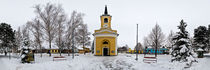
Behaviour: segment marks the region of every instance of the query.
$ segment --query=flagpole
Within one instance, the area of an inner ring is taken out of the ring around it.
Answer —
[[[136,50],[136,59],[135,59],[137,62],[138,58],[138,48],[137,50],[138,44],[138,23],[137,25],[137,29],[136,42],[136,48],[135,46]]]

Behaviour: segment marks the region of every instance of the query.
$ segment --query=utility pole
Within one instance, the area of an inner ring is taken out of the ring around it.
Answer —
[[[136,48],[135,46],[136,50],[136,59],[135,59],[137,62],[138,58],[138,48],[137,50],[138,44],[138,23],[137,25],[137,29],[136,42]]]

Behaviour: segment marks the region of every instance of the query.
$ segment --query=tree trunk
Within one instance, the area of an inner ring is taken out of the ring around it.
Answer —
[[[69,42],[68,47],[68,56],[70,56],[70,48],[71,44]]]
[[[4,50],[5,56],[7,56],[7,52],[5,51]]]
[[[51,58],[51,39],[49,42],[49,49],[50,47],[49,51],[49,55]]]
[[[155,39],[155,57],[157,57],[157,52],[158,42],[157,33],[158,35],[157,28],[156,26],[156,30]]]
[[[60,57],[61,55],[61,49],[59,49]]]
[[[85,38],[84,40],[85,37],[83,33],[83,45],[84,55],[86,54],[85,45],[85,41],[84,43]]]
[[[42,57],[42,54],[43,50],[41,48],[41,52],[40,55],[41,53],[40,57]]]
[[[40,43],[39,41],[39,45],[41,52],[40,53],[40,57],[42,57],[42,48]]]
[[[9,54],[9,59],[11,59],[11,54],[10,47],[8,52]]]
[[[9,59],[11,59],[11,53],[9,51]]]
[[[68,56],[70,56],[70,52],[69,54],[70,50],[68,46]]]
[[[59,52],[61,57],[61,47],[62,49],[61,42],[61,34],[60,36],[61,33],[59,31]]]
[[[72,38],[72,57],[74,60],[74,29],[73,27]]]

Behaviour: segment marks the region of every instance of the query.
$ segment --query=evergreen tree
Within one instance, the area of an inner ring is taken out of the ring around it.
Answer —
[[[6,56],[8,51],[11,51],[12,47],[13,48],[15,40],[15,33],[9,24],[3,23],[1,23],[0,26],[0,40],[2,41],[1,46],[2,50],[3,49],[5,53]]]
[[[208,51],[210,48],[210,25],[208,25],[207,35],[208,41]]]
[[[207,49],[208,41],[207,32],[207,28],[204,26],[199,26],[198,28],[194,30],[194,48],[197,49],[202,48],[200,49],[206,50]]]
[[[29,48],[29,41],[26,37],[23,42],[23,46],[21,52],[21,62],[23,63],[27,63],[25,62],[29,63],[30,62],[26,59],[28,59],[28,55],[30,51]]]
[[[185,20],[181,20],[180,25],[179,24],[178,28],[180,31],[176,33],[172,39],[173,43],[172,52],[171,51],[172,59],[171,61],[173,62],[174,61],[189,62],[188,64],[187,62],[187,66],[191,66],[192,62],[196,61],[195,60],[192,55],[194,54],[193,51],[192,49],[191,51],[191,45],[189,35],[185,28],[186,28],[187,24],[183,21]]]

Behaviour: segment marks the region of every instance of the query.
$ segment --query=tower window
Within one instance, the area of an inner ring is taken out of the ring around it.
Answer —
[[[104,23],[108,23],[108,18],[105,18],[104,21]]]
[[[108,44],[108,42],[106,41],[104,42],[102,43],[104,44]]]

